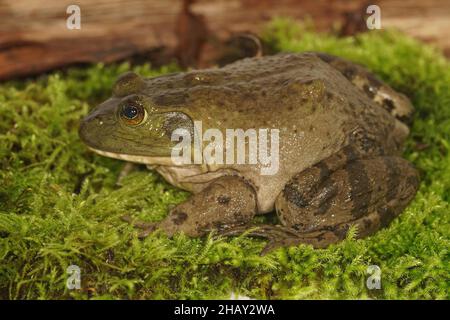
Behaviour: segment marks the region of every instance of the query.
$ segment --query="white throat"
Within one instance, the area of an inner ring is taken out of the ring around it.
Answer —
[[[89,149],[100,155],[112,158],[118,159],[135,163],[139,163],[149,165],[175,166],[170,157],[157,157],[137,155],[132,155],[122,154],[104,151],[90,147]]]

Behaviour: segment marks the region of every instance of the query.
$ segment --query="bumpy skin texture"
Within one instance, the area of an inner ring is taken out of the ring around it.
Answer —
[[[118,80],[113,91],[113,97],[93,110],[83,121],[80,127],[80,136],[93,150],[103,155],[146,164],[154,168],[172,184],[195,193],[190,199],[174,208],[164,221],[147,229],[162,228],[170,234],[181,231],[196,237],[216,228],[224,234],[237,234],[249,228],[249,222],[254,215],[276,210],[283,226],[262,226],[252,234],[271,237],[270,247],[306,242],[321,248],[343,239],[350,225],[357,224],[360,237],[368,235],[385,225],[403,210],[415,195],[418,187],[418,174],[409,163],[399,157],[402,144],[409,132],[406,122],[410,120],[413,109],[408,99],[377,79],[364,68],[342,59],[324,54],[304,53],[300,54],[286,54],[242,60],[222,68],[179,73],[148,79],[129,73]],[[279,169],[275,175],[260,175],[260,165],[227,164],[176,166],[170,161],[171,142],[170,137],[173,130],[181,127],[191,131],[195,120],[201,120],[204,131],[209,128],[220,129],[224,135],[227,128],[271,128],[280,130]],[[128,103],[138,103],[145,108],[147,116],[142,125],[131,127],[123,123],[118,116],[121,106]]]

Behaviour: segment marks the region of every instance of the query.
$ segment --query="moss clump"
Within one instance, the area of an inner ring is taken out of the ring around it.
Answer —
[[[163,233],[156,233],[141,241],[137,239],[137,231],[119,218],[127,213],[145,220],[160,220],[167,212],[168,206],[182,201],[188,194],[171,187],[156,174],[145,170],[140,170],[125,178],[120,188],[114,184],[123,163],[94,155],[83,146],[77,135],[78,122],[88,109],[109,95],[115,76],[130,69],[127,64],[106,67],[101,65],[45,76],[35,81],[3,83],[0,89],[0,299],[104,298],[170,299],[179,298],[228,298],[231,291],[257,298],[417,298],[422,299],[449,298],[450,199],[450,80],[449,63],[435,50],[396,32],[370,32],[354,38],[339,39],[331,35],[320,34],[285,20],[276,20],[266,30],[264,37],[276,51],[293,51],[316,50],[338,55],[366,65],[387,82],[410,97],[417,109],[415,121],[405,154],[420,170],[422,178],[420,192],[405,212],[386,229],[367,239],[355,241],[351,235],[343,242],[321,251],[304,245],[275,251],[264,257],[258,255],[265,241],[243,237],[215,240],[211,238],[191,239],[179,234],[170,240]],[[82,290],[66,289],[66,268],[73,263],[81,268]],[[367,266],[377,264],[382,272],[382,290],[366,289]],[[156,71],[142,65],[133,70],[148,77],[177,69],[171,66]]]

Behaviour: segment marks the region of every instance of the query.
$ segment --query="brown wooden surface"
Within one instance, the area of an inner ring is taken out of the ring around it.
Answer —
[[[352,12],[361,8],[368,1],[282,0],[199,0],[190,6],[190,12],[182,12],[182,1],[174,0],[75,0],[0,0],[0,79],[7,79],[20,76],[35,74],[63,66],[77,63],[110,62],[127,58],[133,55],[141,54],[151,60],[156,57],[164,62],[174,57],[181,59],[186,58],[183,54],[188,54],[186,64],[191,64],[191,58],[198,59],[200,47],[205,39],[205,30],[218,39],[225,39],[234,33],[246,31],[257,33],[273,16],[289,16],[297,19],[312,18],[319,30],[328,30],[339,24],[345,24],[345,12]],[[385,0],[376,2],[381,8],[382,28],[394,27],[423,40],[434,44],[450,56],[450,0],[411,1]],[[81,30],[67,30],[66,25],[66,7],[71,4],[78,4],[81,9]]]

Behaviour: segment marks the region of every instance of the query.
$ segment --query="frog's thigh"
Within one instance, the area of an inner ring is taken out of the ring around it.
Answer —
[[[409,162],[399,157],[380,157],[363,160],[354,160],[333,171],[323,162],[294,176],[285,187],[277,199],[275,204],[279,218],[285,226],[298,230],[300,234],[307,235],[304,242],[312,243],[315,247],[324,247],[331,243],[344,239],[350,226],[357,225],[358,231],[358,237],[364,237],[387,225],[392,219],[400,213],[413,198],[418,188],[418,177],[417,172]]]
[[[225,176],[215,180],[206,188],[199,193],[193,195],[186,201],[178,205],[172,210],[167,218],[160,223],[159,227],[163,229],[170,235],[177,232],[183,232],[190,236],[200,236],[211,230],[225,228],[234,226],[244,224],[250,221],[256,213],[257,207],[256,194],[252,186],[243,179],[236,176]]]

